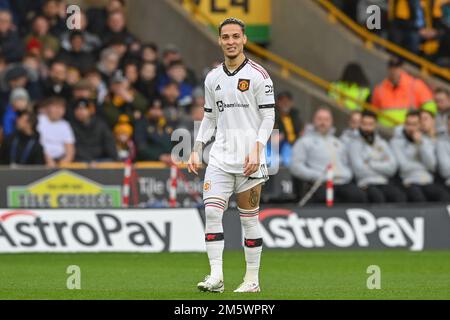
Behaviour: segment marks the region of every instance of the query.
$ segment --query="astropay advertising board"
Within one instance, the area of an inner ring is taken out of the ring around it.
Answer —
[[[203,224],[197,209],[108,210],[104,209],[93,210],[49,209],[26,210],[16,209],[0,209],[0,252],[123,252],[160,252],[164,251],[179,252],[205,251]]]
[[[301,248],[318,249],[405,249],[413,251],[421,251],[425,249],[450,249],[450,206],[439,205],[435,206],[428,205],[423,207],[416,205],[415,207],[403,206],[342,207],[328,208],[299,208],[294,206],[262,208],[259,217],[262,235],[265,247],[275,249],[297,249]]]

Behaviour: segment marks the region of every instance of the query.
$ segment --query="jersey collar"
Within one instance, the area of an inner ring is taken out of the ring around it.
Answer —
[[[229,76],[233,76],[237,74],[247,63],[249,59],[246,57],[244,61],[242,63],[236,70],[231,73],[227,68],[225,64],[225,62],[223,62],[223,69],[225,73]]]

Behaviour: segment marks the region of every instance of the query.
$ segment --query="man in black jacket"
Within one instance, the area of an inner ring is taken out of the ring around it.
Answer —
[[[0,149],[0,164],[7,165],[7,164],[28,165],[41,165],[45,164],[43,149],[39,141],[39,137],[36,131],[36,125],[37,121],[35,115],[27,110],[19,113],[16,119],[16,132],[6,138]]]
[[[71,97],[72,93],[72,89],[67,82],[67,66],[65,62],[58,60],[54,60],[51,64],[49,72],[49,76],[43,84],[43,95],[46,97],[56,96],[61,97],[67,100]]]
[[[18,62],[22,59],[24,52],[24,48],[23,41],[21,40],[17,31],[13,30],[12,19],[11,13],[6,10],[0,10],[0,53],[6,58],[6,62],[10,63],[13,62]]]
[[[75,161],[89,162],[102,161],[117,161],[117,153],[113,135],[109,128],[104,121],[94,116],[93,115],[87,99],[81,99],[75,103],[74,115],[75,119],[71,123],[76,140],[75,148],[76,150]]]

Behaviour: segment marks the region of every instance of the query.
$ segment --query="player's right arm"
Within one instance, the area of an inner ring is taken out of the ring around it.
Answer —
[[[203,148],[206,143],[211,139],[214,133],[216,126],[216,116],[215,100],[212,88],[209,82],[209,77],[207,77],[205,81],[205,97],[204,116],[200,125],[199,131],[195,141],[194,146],[188,161],[188,170],[190,173],[192,172],[197,175],[202,163],[201,155],[203,154]]]

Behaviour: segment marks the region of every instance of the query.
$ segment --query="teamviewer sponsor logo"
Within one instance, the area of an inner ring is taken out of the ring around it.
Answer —
[[[0,213],[0,252],[53,251],[57,252],[76,251],[137,251],[150,252],[173,251],[204,251],[202,222],[195,209],[181,209],[173,211],[161,210],[146,211],[140,210],[112,211],[73,210],[51,211],[40,210],[30,211],[19,210],[11,211],[4,211]]]
[[[416,217],[412,219],[403,217],[377,217],[367,210],[363,209],[347,209],[342,217],[302,217],[293,211],[284,209],[267,209],[260,212],[260,216],[264,245],[270,248],[287,248],[302,247],[307,248],[338,247],[342,248],[353,247],[374,247],[407,248],[416,252],[424,249],[424,230],[425,222],[423,217]]]

